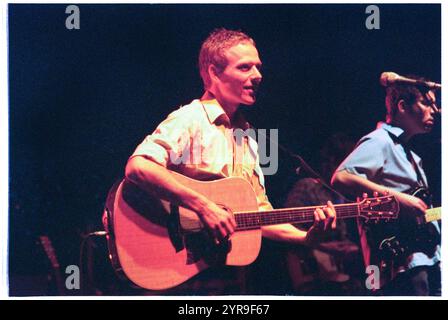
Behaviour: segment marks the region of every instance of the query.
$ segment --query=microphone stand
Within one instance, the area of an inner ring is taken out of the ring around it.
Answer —
[[[292,152],[284,146],[277,142],[271,139],[270,135],[267,133],[266,135],[262,133],[257,132],[270,140],[269,141],[274,143],[277,147],[292,159],[298,160],[299,165],[295,171],[295,175],[299,175],[300,169],[302,168],[312,177],[318,180],[320,184],[331,192],[335,194],[339,197],[345,202],[351,202],[353,201],[347,198],[339,192],[327,184],[323,178],[299,155]],[[250,127],[256,130],[251,124]]]

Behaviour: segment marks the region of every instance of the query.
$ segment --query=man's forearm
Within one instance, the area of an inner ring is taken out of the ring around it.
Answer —
[[[125,173],[126,179],[133,183],[143,190],[157,197],[185,207],[194,211],[198,211],[200,207],[205,206],[207,199],[200,194],[176,181],[166,168],[150,160],[140,156],[137,156],[130,159],[127,164]]]
[[[396,197],[397,200],[402,204],[408,205],[409,200],[409,196],[403,193],[386,187],[346,171],[341,171],[334,174],[331,183],[335,188],[339,190],[348,195],[355,197],[360,196],[364,193],[368,193],[368,196],[372,196],[374,192],[378,192],[380,196],[381,195],[388,194]]]
[[[344,170],[345,171],[340,171],[334,174],[332,178],[331,184],[337,189],[348,195],[355,196],[353,197],[359,196],[363,193],[373,194],[371,193],[376,192],[383,194],[387,191],[391,194],[395,193],[394,191],[364,178],[348,172]]]

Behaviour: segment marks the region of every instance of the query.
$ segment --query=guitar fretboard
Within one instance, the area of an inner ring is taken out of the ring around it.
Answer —
[[[318,208],[322,208],[325,206],[313,206],[311,207],[277,209],[268,211],[246,212],[236,212],[235,217],[237,224],[237,230],[248,230],[258,228],[261,226],[272,225],[286,223],[305,223],[314,221],[314,211]],[[360,215],[359,205],[355,204],[341,204],[339,205],[335,205],[336,217],[339,218],[352,218]]]

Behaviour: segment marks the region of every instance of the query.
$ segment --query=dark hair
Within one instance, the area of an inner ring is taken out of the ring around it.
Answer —
[[[223,28],[219,28],[212,31],[205,41],[202,44],[199,55],[199,61],[198,63],[200,75],[206,89],[210,84],[210,79],[208,73],[208,67],[212,64],[223,71],[227,65],[227,59],[225,55],[226,50],[240,43],[247,42],[255,46],[255,41],[246,34],[238,30],[230,30]]]
[[[387,111],[386,118],[386,123],[391,123],[393,119],[394,119],[398,109],[398,104],[400,100],[403,100],[406,106],[410,106],[414,104],[420,97],[426,95],[424,94],[430,90],[426,87],[417,85],[398,83],[387,87],[386,90],[386,94],[385,103]],[[427,79],[413,75],[407,75],[406,78],[424,81],[428,81]]]

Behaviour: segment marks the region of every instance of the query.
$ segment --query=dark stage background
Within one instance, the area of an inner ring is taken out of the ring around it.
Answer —
[[[126,161],[136,146],[169,112],[201,95],[202,84],[195,66],[200,45],[212,29],[222,26],[244,30],[255,39],[263,64],[263,81],[257,104],[246,111],[248,117],[257,128],[279,128],[279,141],[318,169],[318,151],[328,136],[336,132],[346,133],[356,140],[371,130],[384,114],[384,91],[378,80],[382,71],[394,71],[401,74],[420,74],[438,82],[441,78],[441,5],[380,5],[381,30],[366,30],[366,5],[80,5],[81,30],[66,30],[65,25],[65,5],[9,5],[10,161],[10,263],[11,291],[20,294],[34,292],[26,278],[46,273],[49,264],[36,242],[37,235],[49,234],[63,267],[78,263],[81,234],[101,228],[100,218],[106,194],[114,181],[122,176]],[[436,204],[440,204],[441,143],[439,123],[430,135],[416,139],[413,143],[423,160],[432,186]],[[281,206],[289,189],[297,178],[292,172],[297,165],[280,152],[279,173],[266,177],[268,195],[275,206]]]

